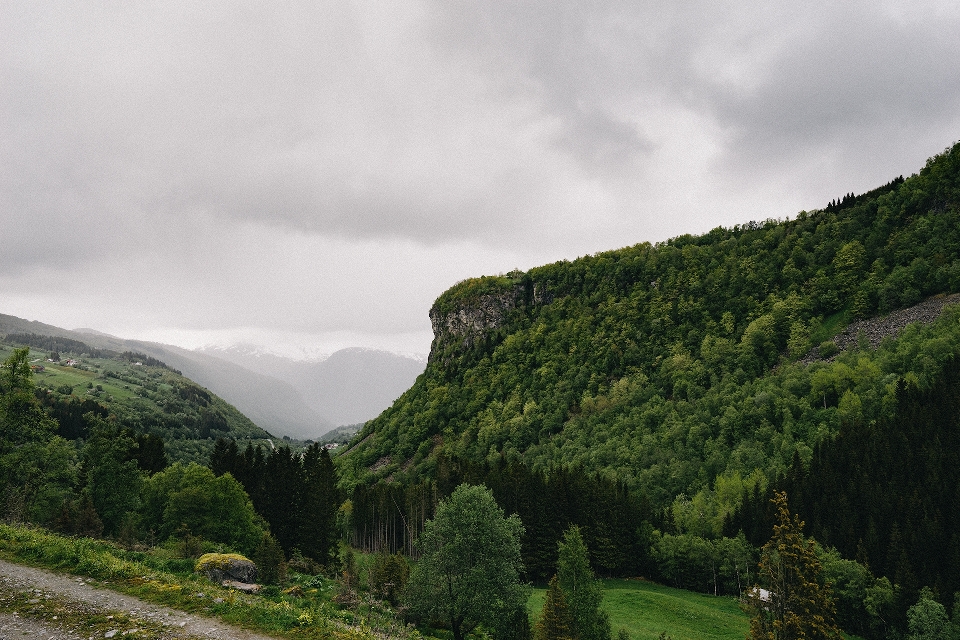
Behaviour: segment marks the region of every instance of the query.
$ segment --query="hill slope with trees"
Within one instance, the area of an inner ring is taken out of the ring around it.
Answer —
[[[887,314],[938,294],[960,291],[960,145],[930,159],[919,173],[789,220],[755,222],[652,245],[648,243],[519,272],[464,281],[443,294],[431,310],[435,337],[427,370],[393,406],[364,427],[338,465],[347,485],[434,477],[440,458],[520,462],[543,474],[558,465],[602,473],[646,493],[661,507],[682,493],[691,496],[725,482],[734,494],[759,476],[771,480],[787,470],[795,453],[808,462],[815,446],[835,434],[849,415],[870,424],[896,406],[891,381],[908,373],[927,381],[958,346],[951,327],[912,348],[925,357],[879,356],[867,347],[862,362],[827,360],[837,349],[830,339],[853,320]],[[795,363],[815,349],[820,358],[813,364]]]
[[[69,330],[0,313],[0,336],[13,334],[55,337],[82,343],[90,349],[117,352],[136,352],[163,362],[198,384],[210,390],[234,406],[257,425],[275,435],[299,438],[316,438],[334,426],[307,406],[299,392],[289,385],[269,375],[259,374],[212,355],[165,344],[120,338],[89,329]]]
[[[833,448],[850,449],[902,415],[916,414],[902,388],[926,393],[947,375],[960,349],[960,214],[960,144],[930,159],[919,173],[787,220],[771,220],[607,252],[511,274],[463,281],[439,297],[431,311],[435,337],[426,373],[389,409],[368,424],[336,460],[343,488],[351,494],[352,542],[366,548],[407,549],[436,500],[462,481],[487,484],[507,512],[518,512],[525,526],[522,553],[529,578],[546,581],[556,561],[556,542],[569,524],[581,527],[594,569],[603,575],[649,575],[683,588],[736,594],[751,580],[757,547],[770,537],[769,495],[792,475],[830,458]],[[953,590],[959,579],[955,569],[909,582],[910,574],[937,561],[937,550],[918,544],[899,559],[907,536],[885,525],[852,529],[864,494],[845,487],[837,466],[813,476],[840,478],[829,494],[851,503],[850,509],[825,519],[799,501],[799,514],[832,550],[824,570],[847,575],[841,604],[843,623],[875,638],[887,624],[905,630],[906,611],[923,584]],[[947,550],[956,544],[947,534],[954,521],[934,514],[948,508],[956,485],[947,473],[945,486],[926,502],[901,495],[881,503],[885,509],[900,509],[903,500],[924,506],[932,515],[904,521],[912,545],[932,526]],[[877,608],[865,614],[863,589],[884,594],[900,622]],[[903,459],[925,459],[930,449],[914,438]],[[892,582],[880,583],[866,567],[881,569]],[[919,489],[910,483],[889,480],[911,493]],[[841,435],[854,426],[861,430],[855,438]]]
[[[215,438],[226,437],[247,441],[266,441],[270,436],[234,407],[163,362],[145,354],[131,351],[118,352],[95,347],[71,338],[30,333],[11,333],[0,339],[0,358],[7,359],[16,348],[30,347],[30,361],[37,400],[56,422],[58,435],[70,441],[88,439],[90,426],[84,414],[91,413],[137,435],[141,452],[158,448],[156,456],[168,455],[172,460],[206,462]]]

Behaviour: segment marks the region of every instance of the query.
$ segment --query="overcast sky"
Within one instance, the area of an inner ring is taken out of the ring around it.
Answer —
[[[960,138],[960,4],[955,2],[696,2],[578,1],[265,1],[61,2],[0,0],[0,314],[187,346],[249,342],[290,354],[364,345],[426,354],[431,338],[428,310],[437,296],[462,278],[522,269],[609,249],[819,208],[847,191],[859,193],[920,169],[926,160]]]

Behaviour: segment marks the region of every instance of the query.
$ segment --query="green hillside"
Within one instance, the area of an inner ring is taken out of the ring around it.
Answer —
[[[848,195],[819,210],[799,213],[794,219],[753,222],[652,245],[648,243],[510,274],[463,281],[439,297],[431,311],[435,337],[426,373],[389,409],[365,426],[338,463],[346,487],[387,479],[399,482],[433,477],[438,458],[519,461],[542,473],[558,465],[600,472],[645,492],[658,507],[670,505],[680,494],[721,501],[786,472],[795,454],[808,462],[815,446],[836,433],[844,420],[873,421],[895,409],[894,381],[904,375],[927,381],[959,347],[956,314],[902,348],[887,344],[877,351],[865,336],[840,359],[829,359],[838,347],[830,340],[854,320],[885,315],[938,294],[960,291],[960,144],[931,159],[919,173],[858,196]]]
[[[711,596],[684,591],[645,581],[631,580],[605,580],[603,606],[610,616],[611,626],[614,631],[625,629],[634,640],[657,640],[664,633],[673,640],[743,640],[748,630],[748,616],[740,609],[737,598]],[[542,610],[546,589],[533,590],[528,606],[531,616],[536,617]]]
[[[120,425],[138,433],[162,437],[170,460],[207,462],[214,440],[221,436],[241,440],[262,440],[270,436],[232,406],[160,361],[140,353],[99,349],[73,339],[25,333],[8,335],[0,339],[0,359],[5,360],[16,347],[29,346],[34,380],[41,403],[59,423],[58,434],[70,440],[86,437],[87,426],[82,416],[90,410],[105,418],[111,416]],[[49,357],[55,353],[59,360],[51,362]]]

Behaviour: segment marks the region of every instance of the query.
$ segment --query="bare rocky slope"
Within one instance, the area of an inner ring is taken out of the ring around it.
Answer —
[[[960,294],[933,296],[911,307],[895,311],[887,315],[870,318],[853,322],[833,338],[835,345],[841,351],[857,346],[862,338],[874,349],[886,338],[894,338],[908,325],[914,323],[930,323],[937,319],[947,306],[960,303]],[[816,347],[800,361],[808,364],[819,359],[819,347]]]

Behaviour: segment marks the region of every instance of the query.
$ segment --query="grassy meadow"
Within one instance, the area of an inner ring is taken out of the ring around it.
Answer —
[[[658,640],[664,632],[673,640],[743,640],[746,636],[749,624],[748,617],[740,610],[737,599],[726,597],[717,597],[685,591],[641,580],[604,580],[604,598],[602,606],[610,616],[614,638],[621,627],[629,633],[631,640]],[[527,606],[534,619],[539,615],[543,605],[546,588],[535,589]]]

